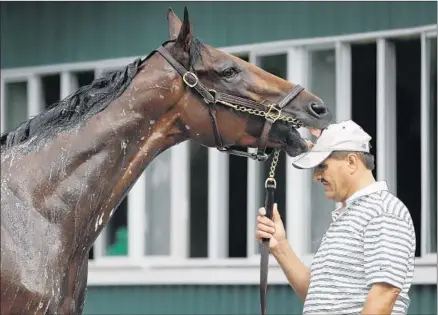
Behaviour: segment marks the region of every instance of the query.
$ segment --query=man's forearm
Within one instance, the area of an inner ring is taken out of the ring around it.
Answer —
[[[291,286],[301,299],[304,301],[306,297],[309,285],[310,279],[310,271],[308,267],[304,265],[301,261],[295,254],[289,245],[287,241],[285,241],[276,248],[272,250],[272,253],[280,265],[288,280]]]
[[[371,289],[368,295],[366,300],[362,311],[362,315],[373,315],[377,314],[382,315],[389,315],[392,311],[398,295],[400,290],[385,284],[375,284]]]

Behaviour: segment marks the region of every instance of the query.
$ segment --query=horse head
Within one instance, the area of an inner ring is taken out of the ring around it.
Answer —
[[[267,72],[239,58],[202,43],[193,36],[193,27],[190,21],[187,9],[185,9],[183,23],[170,8],[168,16],[169,41],[159,51],[174,71],[179,71],[175,78],[185,87],[176,106],[180,107],[181,117],[188,137],[208,147],[216,147],[222,151],[244,155],[262,160],[266,159],[265,149],[271,152],[274,147],[284,149],[290,157],[307,151],[307,146],[297,130],[300,127],[307,127],[312,133],[317,134],[317,130],[325,128],[330,122],[332,115],[321,99],[297,85]],[[258,156],[233,149],[235,147],[259,147]]]

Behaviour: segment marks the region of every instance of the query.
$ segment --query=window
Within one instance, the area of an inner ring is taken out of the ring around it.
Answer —
[[[320,97],[325,103],[333,115],[333,121],[337,121],[336,118],[336,61],[334,48],[327,50],[318,50],[309,52],[309,91]],[[311,178],[311,190],[310,207],[311,215],[310,234],[311,232],[310,246],[311,252],[315,253],[319,246],[321,239],[332,220],[331,213],[336,207],[335,202],[327,199],[325,195],[324,190],[320,182],[316,182]],[[315,142],[316,138],[312,136],[311,140]],[[313,177],[312,172],[308,172],[309,176]]]
[[[286,173],[285,169],[286,159],[285,151],[282,151],[279,157],[279,161],[275,173],[276,174],[275,178],[277,183],[277,187],[275,191],[275,201],[278,205],[278,209],[284,223],[286,231],[287,229],[286,197],[286,179],[285,175]],[[261,56],[258,62],[259,67],[275,75],[284,79],[287,79],[287,54],[279,54],[275,55]],[[262,164],[262,176],[263,182],[268,177],[271,163],[272,156],[271,158]],[[261,194],[261,201],[260,206],[264,206],[264,185]],[[257,212],[257,209],[253,210]]]
[[[146,196],[146,209],[137,208],[136,211],[146,211],[146,220],[145,233],[146,247],[145,254],[149,256],[152,255],[170,255],[170,226],[171,204],[171,190],[170,186],[171,174],[170,164],[171,150],[166,150],[156,157],[150,164],[145,171],[146,185],[146,191],[144,192]],[[131,202],[135,202],[134,195]]]
[[[397,195],[410,211],[415,226],[417,241],[416,256],[421,256],[421,192],[422,188],[421,181],[421,105],[421,64],[421,42],[419,38],[406,40],[397,40],[393,42],[396,56],[396,114],[396,135],[397,159],[396,163],[397,185]]]
[[[41,77],[42,85],[42,101],[44,105],[44,109],[48,109],[49,108],[55,103],[59,101],[61,97],[60,88],[60,75],[58,74],[52,74],[50,75],[46,75]]]
[[[13,82],[5,84],[5,91],[4,95],[5,99],[5,107],[2,116],[5,115],[5,126],[2,126],[2,132],[13,128],[19,124],[23,121],[27,119],[27,81],[23,82]]]
[[[377,47],[375,43],[369,43],[365,44],[356,44],[351,46],[351,57],[352,63],[351,68],[352,102],[352,120],[359,124],[372,137],[371,142],[371,152],[376,158],[377,154],[377,105],[376,101],[377,97]],[[380,165],[376,164],[375,170],[373,172],[374,177],[377,178],[377,169]]]
[[[128,256],[128,228],[127,215],[128,203],[129,201],[127,197],[125,197],[120,204],[117,209],[114,213],[112,218],[102,232],[101,237],[102,235],[105,237],[104,241],[105,249],[104,255],[109,256]]]
[[[247,195],[247,171],[248,173],[247,164],[248,162],[246,158],[230,155],[229,158],[229,172],[228,176],[229,180],[229,190],[228,194],[229,198],[228,212],[229,210],[228,219],[229,230],[228,247],[228,257],[247,257],[247,215],[246,211],[247,207],[247,198],[244,197]]]
[[[209,188],[208,159],[208,149],[194,141],[190,141],[190,174],[189,178],[190,182],[190,229],[190,233],[189,237],[190,241],[189,257],[208,257],[208,192]]]
[[[421,125],[422,129],[422,182],[424,186],[422,189],[423,210],[421,214],[422,218],[422,230],[424,237],[422,249],[422,254],[437,253],[437,196],[438,192],[437,187],[437,166],[438,162],[437,157],[437,59],[437,37],[428,37],[430,38],[423,37],[422,71],[424,71],[422,86],[423,95],[422,108],[422,121]]]
[[[353,36],[324,39],[287,41],[271,45],[257,44],[236,48],[236,55],[276,75],[302,85],[311,92],[321,97],[333,113],[335,121],[353,119],[371,135],[372,152],[376,158],[376,168],[373,173],[377,179],[388,179],[389,186],[411,210],[417,234],[417,271],[414,283],[432,283],[423,273],[436,267],[437,237],[437,78],[436,32],[433,28],[384,32],[375,37],[361,34]],[[259,246],[254,234],[257,210],[264,204],[264,182],[269,173],[270,160],[264,163],[218,152],[215,148],[207,148],[191,140],[168,149],[154,159],[124,199],[94,245],[90,254],[90,284],[111,280],[113,283],[179,281],[186,279],[218,283],[218,279],[229,283],[235,281],[258,284]],[[26,70],[2,70],[2,129],[14,127],[28,116],[38,113],[47,105],[56,102],[105,72],[120,68],[133,60],[129,58],[64,66]],[[322,236],[331,221],[331,213],[336,207],[335,201],[327,200],[320,183],[311,181],[311,172],[292,169],[290,158],[282,152],[276,171],[277,188],[275,197],[293,248],[306,264],[310,263]],[[275,268],[269,276],[276,281],[285,281],[283,273]],[[118,277],[114,271],[124,270],[126,262],[131,277]]]

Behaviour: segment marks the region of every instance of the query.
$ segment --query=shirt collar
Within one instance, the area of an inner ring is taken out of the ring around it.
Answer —
[[[357,191],[351,196],[346,200],[346,207],[344,208],[341,203],[340,206],[335,209],[332,213],[332,219],[335,220],[339,217],[340,213],[347,209],[355,200],[363,196],[371,194],[380,191],[387,191],[388,189],[387,183],[384,181],[380,181],[373,183]]]

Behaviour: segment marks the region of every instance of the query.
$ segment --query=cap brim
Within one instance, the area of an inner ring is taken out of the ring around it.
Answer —
[[[310,151],[305,153],[304,152],[301,156],[297,156],[295,160],[294,160],[292,164],[295,168],[302,169],[307,169],[315,167],[324,161],[331,153],[331,151],[326,152]]]

